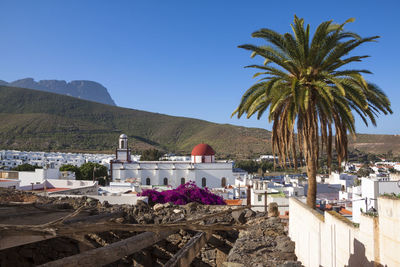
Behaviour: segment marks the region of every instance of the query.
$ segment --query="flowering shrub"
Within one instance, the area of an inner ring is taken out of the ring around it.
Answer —
[[[168,190],[160,192],[152,189],[150,190],[145,190],[138,195],[143,196],[147,196],[150,204],[161,203],[165,203],[170,202],[176,205],[184,205],[191,202],[196,202],[207,205],[225,205],[223,198],[210,192],[207,187],[203,189],[196,186],[195,182],[191,181],[190,182],[183,184],[172,190]]]

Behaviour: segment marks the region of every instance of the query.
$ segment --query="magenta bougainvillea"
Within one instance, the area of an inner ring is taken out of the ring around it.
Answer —
[[[176,188],[177,189],[168,190],[160,192],[152,189],[146,190],[139,194],[141,196],[147,196],[150,204],[162,203],[166,203],[170,202],[176,205],[184,205],[191,202],[196,202],[207,205],[225,205],[223,198],[217,195],[212,193],[206,188],[200,188],[192,181],[181,185]]]

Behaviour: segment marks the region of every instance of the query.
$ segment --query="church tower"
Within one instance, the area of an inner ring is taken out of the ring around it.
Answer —
[[[127,135],[123,134],[121,134],[119,138],[119,146],[117,150],[116,151],[116,160],[122,162],[130,162],[131,160],[131,152],[129,148],[128,147],[128,140]]]

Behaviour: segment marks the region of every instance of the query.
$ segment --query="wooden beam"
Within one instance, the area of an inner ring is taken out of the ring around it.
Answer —
[[[84,266],[89,267],[102,266],[117,261],[125,256],[130,255],[154,244],[164,239],[175,232],[173,231],[167,231],[156,234],[158,233],[145,232],[112,244],[99,248],[87,251],[82,253],[43,264],[42,267],[51,267],[60,266],[67,267]]]
[[[196,256],[205,245],[212,235],[209,233],[201,232],[203,233],[199,233],[195,236],[170,259],[164,266],[165,267],[183,267],[190,266],[190,264]]]
[[[112,230],[126,231],[143,232],[177,231],[178,230],[209,231],[226,231],[246,229],[247,225],[232,225],[228,223],[219,223],[207,225],[191,224],[182,223],[176,224],[131,224],[123,224],[111,222],[100,222],[98,223],[79,223],[68,225],[43,226],[31,225],[0,225],[0,234],[1,238],[8,236],[42,235],[64,236],[77,235],[92,233],[104,232]]]
[[[41,234],[35,231],[30,231],[29,228],[31,226],[26,226],[26,229],[19,229],[17,233],[0,230],[0,250],[13,247],[45,240],[57,237],[56,233],[49,231],[49,227],[43,227],[42,229],[47,232]],[[64,224],[68,225],[76,223],[81,223],[83,222],[89,224],[111,219],[112,218],[120,217],[124,214],[121,212],[116,212],[114,213],[110,213],[88,216],[81,218],[74,218],[64,221]],[[42,227],[39,225],[36,229]]]
[[[209,218],[220,216],[230,212],[248,208],[244,206],[231,210],[233,209],[229,209],[219,212],[203,216],[199,218],[178,223],[162,224],[123,224],[112,222],[100,222],[108,219],[122,216],[122,212],[109,213],[83,217],[79,218],[72,218],[81,212],[82,207],[72,213],[53,221],[40,225],[22,225],[0,224],[0,250],[3,249],[53,238],[59,236],[64,236],[74,238],[89,233],[93,233],[104,232],[112,230],[144,232],[154,232],[183,230],[204,231],[223,231],[238,230],[246,228],[246,226],[232,225],[229,223],[220,223],[209,225],[204,225],[196,224],[196,222],[203,221]]]
[[[0,250],[23,245],[37,242],[53,238],[56,237],[53,235],[25,235],[21,236],[21,235],[8,236],[4,236],[0,235]]]
[[[98,222],[111,219],[114,218],[123,217],[124,213],[125,212],[119,211],[111,213],[106,213],[88,216],[70,219],[63,222],[63,224],[67,224],[82,223],[82,222],[87,223],[91,223]]]

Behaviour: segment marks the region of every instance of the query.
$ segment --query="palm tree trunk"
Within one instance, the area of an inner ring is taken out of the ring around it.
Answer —
[[[316,179],[317,167],[316,160],[313,156],[309,156],[307,160],[307,170],[308,182],[307,201],[307,205],[312,208],[314,209],[316,205],[316,195],[317,191],[316,188],[317,184],[316,183]]]
[[[316,176],[318,165],[318,144],[319,146],[318,137],[319,139],[318,130],[318,123],[315,110],[311,104],[311,108],[307,110],[306,120],[305,139],[304,145],[306,157],[306,164],[308,180],[307,204],[310,208],[314,209],[316,205],[316,195],[317,191]]]

